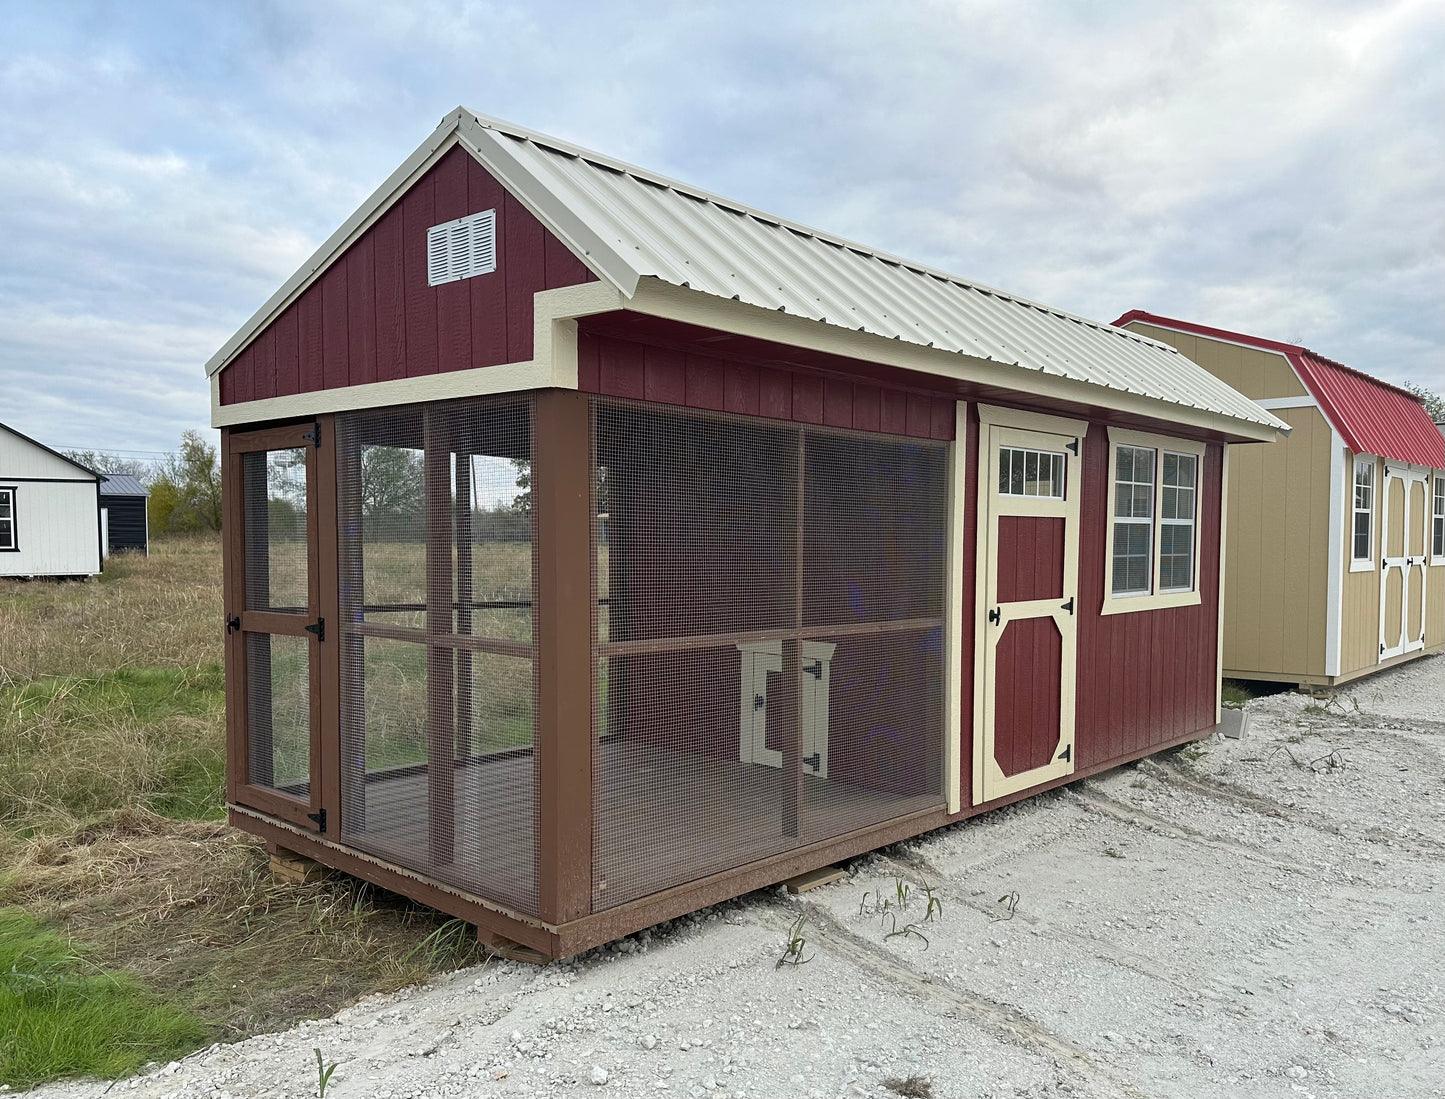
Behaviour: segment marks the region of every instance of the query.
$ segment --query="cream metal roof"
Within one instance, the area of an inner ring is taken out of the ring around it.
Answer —
[[[277,294],[207,365],[210,374],[222,367],[371,223],[454,140],[459,141],[604,279],[630,299],[645,278],[832,325],[1194,408],[1288,433],[1289,426],[1165,344],[951,275],[766,213],[526,129],[459,108]]]

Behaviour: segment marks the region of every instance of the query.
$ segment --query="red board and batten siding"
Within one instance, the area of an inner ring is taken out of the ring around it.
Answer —
[[[1101,616],[1105,567],[1108,437],[1105,427],[1093,425],[1086,440],[1079,562],[1080,616],[1078,635],[1079,666],[1076,699],[1076,764],[1081,769],[1124,758],[1195,732],[1205,732],[1214,726],[1217,685],[1219,554],[1222,450],[1218,443],[1207,446],[1200,483],[1200,603],[1192,606]]]
[[[601,395],[730,413],[945,441],[954,439],[955,402],[950,398],[884,387],[877,384],[717,358],[582,331],[578,342],[578,389]]]
[[[594,281],[596,276],[469,154],[457,146],[446,154],[221,372],[221,404],[226,404],[527,360],[533,355],[533,295],[538,291]],[[432,287],[427,283],[426,234],[429,227],[487,209],[496,209],[497,269],[494,273]]]

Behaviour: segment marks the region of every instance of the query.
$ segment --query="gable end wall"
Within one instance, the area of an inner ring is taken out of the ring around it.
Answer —
[[[597,277],[464,149],[453,147],[220,373],[221,405],[529,360],[533,354],[533,295],[538,291],[595,281]],[[489,209],[496,209],[497,269],[493,273],[431,287],[426,275],[426,231],[430,226]]]

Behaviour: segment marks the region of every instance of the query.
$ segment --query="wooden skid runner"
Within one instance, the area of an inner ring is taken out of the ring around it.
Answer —
[[[847,875],[845,871],[835,866],[827,866],[802,874],[789,879],[784,883],[789,893],[798,894],[845,879]]]

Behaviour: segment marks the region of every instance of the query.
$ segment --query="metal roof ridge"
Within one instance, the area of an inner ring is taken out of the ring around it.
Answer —
[[[1124,338],[1146,341],[1170,353],[1179,354],[1176,348],[1137,333],[1125,332],[1118,327],[1032,299],[844,237],[781,216],[541,132],[460,106],[456,111],[466,111],[479,126],[636,178],[641,181],[672,190],[682,195],[752,217],[762,222],[815,238],[825,243],[851,250],[865,257],[896,265],[921,275],[940,279],[966,289],[988,294],[1017,305],[1038,310]]]

